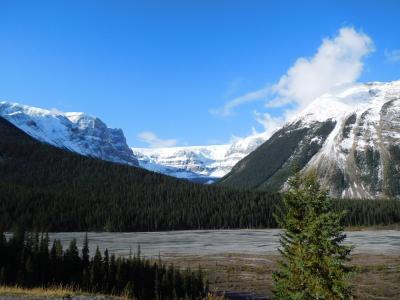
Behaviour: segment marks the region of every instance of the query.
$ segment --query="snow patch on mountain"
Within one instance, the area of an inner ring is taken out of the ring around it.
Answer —
[[[201,180],[210,183],[222,177],[230,171],[234,165],[264,142],[269,137],[262,133],[257,133],[245,138],[235,138],[231,144],[202,146],[175,147],[161,148],[131,148],[138,159],[140,166],[149,170],[154,171],[173,176],[193,180]]]
[[[398,168],[400,137],[400,89],[400,81],[385,83],[376,82],[365,84],[356,84],[335,93],[326,94],[318,98],[310,105],[292,122],[301,121],[303,125],[310,126],[315,122],[331,119],[336,121],[336,126],[327,138],[322,148],[308,163],[304,170],[317,169],[322,183],[327,187],[332,186],[332,177],[340,177],[344,183],[341,191],[330,189],[331,194],[339,197],[360,198],[372,198],[398,195],[398,183],[391,183],[398,176],[392,173],[394,169]],[[389,192],[388,186],[395,184]]]
[[[4,102],[0,102],[0,115],[34,138],[43,142],[87,156],[93,157],[109,161],[137,166],[138,162],[134,156],[132,151],[127,145],[125,137],[121,129],[108,128],[99,118],[94,117],[78,112],[73,112],[65,113],[57,111],[52,111],[34,107],[14,103]]]
[[[400,197],[400,81],[386,83],[376,82],[364,84],[354,84],[339,87],[317,98],[310,104],[291,118],[264,143],[259,148],[237,164],[219,183],[227,186],[281,191],[287,187],[287,180],[294,166],[299,167],[304,172],[315,170],[322,186],[328,190],[331,196],[346,198],[385,198]]]

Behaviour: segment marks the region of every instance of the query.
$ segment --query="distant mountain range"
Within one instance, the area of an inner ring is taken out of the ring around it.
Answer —
[[[212,183],[230,171],[234,165],[266,140],[263,134],[255,135],[242,139],[238,139],[229,145],[176,147],[168,148],[129,148],[122,130],[110,128],[100,119],[80,112],[64,112],[48,110],[15,103],[0,102],[0,115],[31,136],[40,141],[87,156],[98,158],[108,161],[137,166],[156,172],[201,183]]]
[[[235,140],[232,144],[203,146],[174,147],[164,148],[131,148],[139,161],[139,165],[146,169],[177,177],[199,182],[211,183],[222,177],[230,171],[235,164],[262,144],[267,138],[265,134],[256,134],[245,138]]]
[[[400,82],[356,84],[350,86],[338,88],[334,91],[319,97],[301,112],[291,119],[270,137],[265,133],[253,135],[225,145],[160,148],[129,148],[122,130],[109,128],[100,119],[81,113],[64,113],[46,110],[8,102],[0,102],[0,115],[31,136],[40,141],[87,156],[124,164],[135,166],[176,177],[203,183],[212,183],[219,180],[219,184],[234,187],[276,191],[285,189],[285,184],[295,166],[304,172],[315,169],[322,185],[327,188],[332,196],[343,198],[376,198],[400,196]]]
[[[315,169],[322,185],[327,188],[332,196],[344,198],[367,198],[400,197],[400,81],[386,83],[356,84],[319,97],[276,132],[263,144],[242,160],[220,181],[220,185],[267,190],[280,190],[285,188],[285,184],[295,165],[304,172]]]
[[[276,226],[272,214],[275,204],[279,202],[279,196],[257,191],[243,191],[211,185],[202,185],[160,174],[125,164],[110,162],[82,155],[41,142],[33,138],[0,116],[0,229],[11,230],[18,227],[30,230],[61,231],[142,231],[230,228],[255,228]]]

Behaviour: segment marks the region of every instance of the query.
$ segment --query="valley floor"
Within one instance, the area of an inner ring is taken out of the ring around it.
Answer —
[[[264,296],[271,297],[273,285],[272,274],[276,267],[276,263],[279,258],[279,255],[263,255],[231,253],[222,253],[217,255],[203,255],[199,256],[193,255],[170,255],[163,257],[163,261],[169,263],[182,267],[188,267],[197,268],[200,264],[203,269],[208,275],[211,290],[224,291],[244,291]],[[353,254],[351,264],[357,266],[357,273],[354,278],[355,294],[358,299],[391,299],[396,300],[400,299],[400,255],[383,255]]]
[[[252,294],[267,297],[262,299],[271,298],[273,286],[272,274],[276,267],[276,263],[279,258],[279,255],[265,255],[234,253],[221,253],[217,255],[170,255],[162,257],[164,263],[170,263],[183,268],[190,267],[196,269],[200,264],[209,281],[211,291],[239,291],[248,296]],[[354,278],[354,282],[356,299],[391,299],[396,300],[400,299],[400,256],[356,254],[352,256],[351,264],[357,267],[357,274]],[[17,287],[8,287],[0,286],[0,300],[30,299],[66,299],[85,300],[126,299],[122,297],[115,297],[76,292],[66,288],[41,289],[43,288],[25,289]],[[234,299],[259,299],[253,297],[233,298]]]
[[[141,245],[142,254],[151,259],[158,260],[158,254],[165,264],[173,264],[178,267],[185,268],[189,267],[195,270],[200,266],[207,275],[212,291],[248,292],[270,298],[272,294],[273,285],[272,274],[279,259],[276,249],[278,245],[279,230],[218,230],[214,231],[192,231],[125,233],[89,233],[90,245],[95,248],[98,244],[101,249],[109,248],[110,252],[119,255],[128,255],[137,245]],[[351,264],[357,267],[357,273],[353,280],[357,299],[400,299],[400,237],[398,227],[382,228],[361,228],[348,228],[348,241],[356,245]],[[16,291],[11,291],[0,287],[0,299],[8,299],[13,300],[21,296],[37,299],[44,299],[36,296],[43,292],[38,289],[31,295],[23,294],[33,291]],[[50,233],[50,239],[59,238],[66,248],[72,238],[77,238],[79,247],[82,243],[85,233]],[[62,290],[60,294],[56,294],[49,298],[56,299],[62,299],[64,293],[70,293],[73,299],[106,299],[98,296],[75,294]],[[91,249],[91,254],[96,250]]]
[[[0,299],[3,300],[30,299],[30,300],[49,299],[56,300],[60,299],[81,300],[123,300],[128,299],[123,297],[118,297],[99,295],[92,294],[75,291],[73,289],[61,287],[47,288],[27,288],[4,286],[0,286]]]

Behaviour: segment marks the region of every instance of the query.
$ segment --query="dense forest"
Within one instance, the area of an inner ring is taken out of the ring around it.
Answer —
[[[95,230],[128,231],[169,230],[177,229],[271,227],[275,224],[270,209],[277,200],[278,196],[260,192],[229,189],[220,187],[197,184],[125,165],[117,164],[86,157],[36,141],[4,119],[0,119],[0,229],[8,230],[18,225],[25,228],[34,228],[45,231],[86,231]]]
[[[32,233],[27,234],[20,231],[7,240],[4,234],[0,233],[0,284],[11,285],[17,285],[21,287],[39,287],[68,286],[78,290],[96,293],[122,295],[135,299],[200,299],[204,297],[208,290],[201,269],[195,272],[188,269],[182,271],[171,266],[166,266],[159,261],[152,262],[141,257],[140,252],[127,258],[111,256],[106,249],[103,256],[98,247],[94,255],[89,256],[89,243],[86,237],[80,254],[75,240],[72,240],[68,248],[64,250],[60,242],[55,239],[50,249],[50,242],[47,235]]]
[[[277,226],[273,216],[276,208],[281,202],[280,194],[271,194],[260,191],[253,191],[197,184],[133,167],[103,161],[83,156],[36,141],[7,121],[0,117],[0,229],[9,230],[16,227],[46,231],[144,231],[194,229],[270,228]],[[346,209],[349,213],[345,220],[345,225],[363,225],[390,224],[400,222],[400,201],[394,200],[339,200],[334,202],[336,209]]]

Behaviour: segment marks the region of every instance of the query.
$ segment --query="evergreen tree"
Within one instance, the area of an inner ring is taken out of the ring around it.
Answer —
[[[5,282],[5,270],[4,266],[6,261],[7,247],[7,241],[4,232],[0,231],[0,284]],[[2,269],[2,273],[1,271]]]
[[[29,256],[25,263],[24,270],[23,268],[24,276],[23,275],[24,280],[23,281],[26,286],[32,286],[34,283],[34,268],[31,255]]]
[[[167,268],[161,261],[150,263],[152,262],[136,253],[127,258],[122,257],[116,258],[114,254],[109,255],[106,248],[103,259],[98,246],[92,259],[89,258],[88,284],[84,284],[83,280],[85,272],[84,253],[80,258],[75,239],[71,242],[67,250],[63,251],[60,240],[54,241],[49,252],[49,239],[47,234],[38,239],[38,233],[22,233],[18,236],[14,236],[7,240],[0,231],[0,253],[4,255],[0,256],[0,284],[17,285],[23,287],[43,287],[63,285],[67,285],[80,290],[85,291],[116,295],[124,295],[136,299],[200,299],[205,290],[201,275],[187,270],[185,274],[185,279],[188,284],[188,289],[184,288],[181,272],[172,266]],[[159,282],[156,289],[155,282]]]
[[[97,247],[91,265],[90,275],[90,279],[92,288],[96,291],[101,287],[102,281],[102,275],[103,265],[101,253],[98,246]]]
[[[48,233],[41,235],[40,244],[40,248],[37,259],[36,258],[36,263],[35,267],[36,267],[40,275],[39,276],[39,281],[42,282],[47,282],[48,280],[50,265],[50,261],[49,246],[50,240],[48,234]]]
[[[351,288],[348,280],[351,274],[352,269],[345,264],[352,248],[341,244],[345,238],[341,221],[345,213],[332,211],[332,202],[328,197],[326,192],[320,189],[315,173],[312,172],[302,177],[298,173],[289,180],[290,188],[284,197],[282,210],[276,217],[279,224],[283,230],[281,237],[281,253],[283,258],[279,263],[279,271],[273,275],[275,283],[275,299],[291,300],[328,299],[352,299]]]
[[[63,253],[63,248],[61,242],[58,240],[54,240],[53,243],[52,247],[50,251],[50,269],[49,274],[50,282],[60,282],[62,279],[62,274],[61,265]]]
[[[109,253],[107,248],[104,252],[103,267],[102,274],[103,272],[103,283],[104,281],[103,287],[108,293],[109,291],[109,280],[110,262]]]
[[[86,232],[82,248],[82,267],[84,270],[88,270],[89,264],[89,244],[88,235]]]
[[[82,252],[82,283],[84,287],[89,287],[90,283],[90,273],[89,269],[90,259],[89,252],[90,254],[89,248],[89,244],[88,235],[86,232],[81,252]]]
[[[5,284],[6,282],[5,271],[5,267],[1,267],[0,270],[0,284]]]
[[[76,239],[73,239],[70,243],[69,247],[66,252],[65,254],[65,258],[66,268],[68,276],[67,277],[68,283],[73,284],[80,284],[81,280],[81,260],[79,256],[79,252],[77,247],[77,243]]]
[[[108,284],[108,288],[110,293],[115,293],[116,283],[116,274],[117,270],[116,259],[114,254],[111,254],[110,261],[109,269]]]

